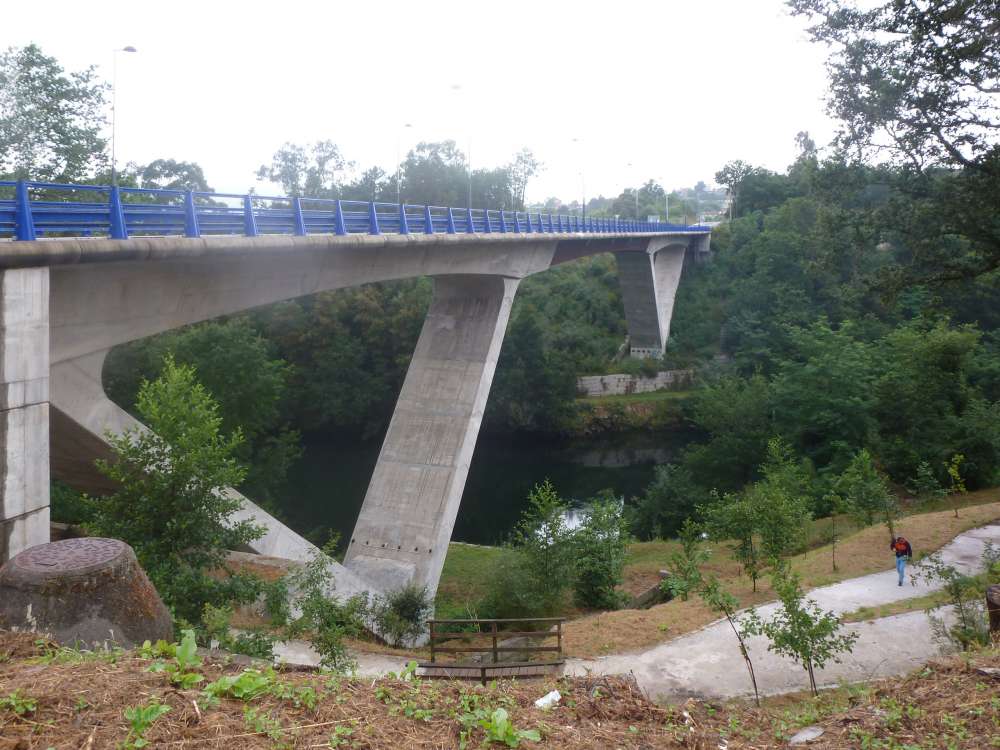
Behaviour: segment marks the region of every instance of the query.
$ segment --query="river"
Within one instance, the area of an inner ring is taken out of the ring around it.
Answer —
[[[678,430],[663,433],[639,432],[589,438],[559,439],[520,435],[482,435],[478,441],[452,539],[477,544],[495,544],[505,539],[527,505],[527,496],[533,486],[549,478],[560,495],[578,506],[605,488],[627,499],[639,494],[652,478],[655,465],[669,461],[693,438],[689,432]],[[326,436],[305,436],[304,455],[290,473],[286,520],[298,532],[316,539],[324,529],[339,531],[342,537],[350,536],[381,446],[379,441],[362,442]]]

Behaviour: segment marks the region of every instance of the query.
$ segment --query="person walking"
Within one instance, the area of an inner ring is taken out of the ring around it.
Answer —
[[[896,566],[898,574],[898,585],[903,586],[905,571],[907,560],[912,559],[912,548],[909,542],[903,536],[899,536],[892,540],[890,547],[896,554]]]

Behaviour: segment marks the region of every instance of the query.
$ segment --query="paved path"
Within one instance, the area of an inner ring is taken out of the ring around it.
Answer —
[[[567,674],[616,674],[633,672],[641,686],[655,699],[675,700],[689,696],[724,698],[752,694],[752,686],[729,624],[723,619],[705,628],[644,651],[585,660],[569,659],[566,669]],[[840,664],[831,664],[816,674],[819,685],[834,685],[842,681],[853,682],[909,672],[940,652],[940,646],[933,641],[928,619],[922,611],[844,626],[860,634],[851,654]],[[927,594],[939,587],[920,582],[898,586],[896,568],[812,590],[809,594],[823,609],[842,614],[867,606],[883,604]],[[792,661],[768,652],[766,638],[756,637],[747,641],[761,693],[771,694],[808,689],[807,673]],[[989,525],[959,535],[941,550],[942,560],[967,572],[979,571],[985,542],[1000,543],[1000,525]],[[766,620],[779,607],[774,602],[757,609]]]

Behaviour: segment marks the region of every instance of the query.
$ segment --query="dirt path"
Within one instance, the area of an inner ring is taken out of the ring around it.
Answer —
[[[585,660],[569,659],[566,669],[567,674],[617,674],[633,672],[642,687],[656,700],[674,700],[688,696],[726,698],[752,693],[752,687],[730,627],[725,621],[718,621],[700,630],[644,651]],[[928,618],[923,612],[914,612],[846,626],[860,635],[850,655],[840,664],[832,664],[817,673],[817,683],[832,685],[906,673],[941,652],[938,644],[933,641]],[[895,568],[812,590],[809,594],[822,608],[842,614],[866,607],[924,595],[938,588],[910,581],[899,588]],[[757,636],[748,642],[761,693],[771,694],[808,689],[806,672],[792,661],[768,652],[766,639]],[[1000,543],[1000,525],[990,525],[961,534],[940,551],[944,561],[966,572],[979,571],[985,542]],[[779,606],[773,603],[757,608],[767,619]]]

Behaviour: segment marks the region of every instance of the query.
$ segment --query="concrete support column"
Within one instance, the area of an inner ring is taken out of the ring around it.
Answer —
[[[645,252],[624,251],[615,253],[630,340],[630,355],[638,358],[661,357],[668,338],[674,302],[682,270],[687,245],[672,244]]]
[[[345,565],[381,591],[390,591],[412,582],[435,594],[463,492],[518,280],[504,277],[465,275],[435,277],[434,294],[345,558]]]
[[[24,549],[49,542],[49,268],[10,269],[0,273],[0,564]]]

